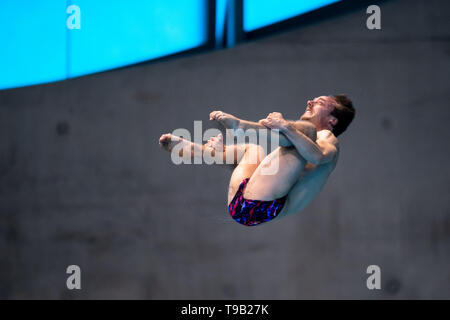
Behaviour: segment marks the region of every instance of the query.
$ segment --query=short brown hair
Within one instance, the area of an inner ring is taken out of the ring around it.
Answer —
[[[354,118],[355,114],[355,110],[352,101],[344,94],[338,94],[340,95],[330,96],[337,102],[337,106],[335,108],[330,114],[337,118],[338,122],[333,128],[332,132],[337,138],[341,133],[345,131]]]

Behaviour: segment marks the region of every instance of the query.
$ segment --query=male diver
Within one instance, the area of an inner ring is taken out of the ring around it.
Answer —
[[[225,159],[232,159],[236,166],[230,180],[228,194],[228,210],[233,219],[246,226],[254,226],[270,220],[299,212],[304,209],[321,190],[337,163],[339,152],[339,143],[337,138],[353,120],[355,113],[352,101],[345,95],[321,96],[307,102],[306,110],[298,121],[285,120],[281,113],[274,112],[258,122],[246,121],[221,111],[210,112],[210,120],[216,120],[227,129],[237,130],[260,129],[271,129],[278,134],[279,146],[267,156],[261,145],[248,143],[224,145],[222,134],[212,138],[204,145],[197,144],[171,134],[162,134],[158,143],[165,149],[171,152],[177,144],[181,154],[187,151],[192,155],[207,152]],[[277,169],[270,174],[264,173],[272,164],[277,161]]]

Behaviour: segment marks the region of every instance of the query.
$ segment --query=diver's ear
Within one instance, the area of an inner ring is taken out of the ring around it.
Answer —
[[[332,127],[335,127],[338,122],[338,119],[336,117],[332,116],[331,116],[328,122]]]

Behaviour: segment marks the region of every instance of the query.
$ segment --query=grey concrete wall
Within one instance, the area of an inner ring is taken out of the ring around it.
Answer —
[[[0,298],[108,298],[187,299],[210,298],[224,299],[375,298],[450,298],[450,215],[448,153],[450,107],[449,77],[450,71],[450,3],[446,1],[402,1],[382,2],[382,31],[370,31],[365,28],[365,8],[329,20],[228,49],[94,75],[57,83],[0,91]],[[341,139],[342,151],[338,165],[321,194],[302,213],[252,228],[241,226],[230,219],[226,210],[226,194],[230,169],[199,165],[175,166],[157,144],[160,134],[179,128],[193,129],[193,120],[204,120],[204,129],[215,126],[208,122],[208,113],[217,106],[242,118],[259,119],[272,111],[280,111],[290,118],[299,117],[311,96],[346,92],[353,98],[357,111],[356,120]],[[65,269],[70,263],[82,267],[82,291],[67,291]],[[382,291],[369,291],[366,287],[366,267],[372,264],[380,265],[382,272]]]

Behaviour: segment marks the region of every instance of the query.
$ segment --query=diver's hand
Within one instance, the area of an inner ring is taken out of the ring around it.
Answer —
[[[282,114],[278,112],[272,112],[264,119],[260,120],[260,123],[267,127],[268,128],[273,129],[277,129],[281,131],[283,131],[287,129],[289,123],[288,121],[284,119]]]

